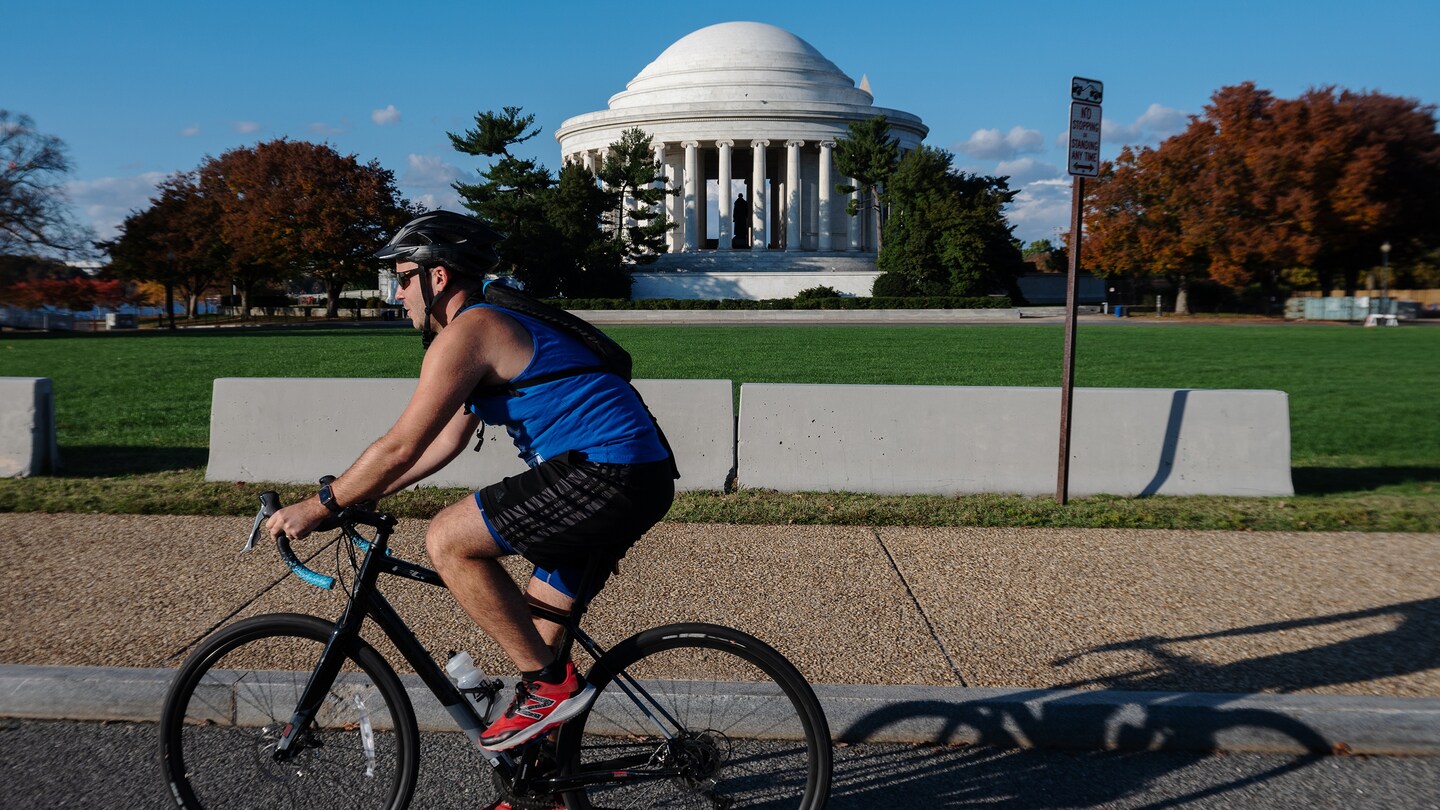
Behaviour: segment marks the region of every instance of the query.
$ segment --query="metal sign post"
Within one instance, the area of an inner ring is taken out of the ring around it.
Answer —
[[[1084,178],[1099,176],[1103,82],[1074,76],[1072,80],[1068,158],[1068,173],[1073,177],[1072,206],[1067,285],[1066,318],[1062,382],[1057,501],[1064,506],[1068,501],[1069,467],[1078,280],[1081,263],[1081,245]]]

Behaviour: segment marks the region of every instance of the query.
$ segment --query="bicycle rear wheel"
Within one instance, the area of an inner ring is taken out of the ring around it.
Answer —
[[[319,618],[296,614],[275,614],[246,619],[219,630],[202,643],[179,670],[166,697],[160,725],[160,759],[171,793],[182,808],[284,807],[311,810],[328,807],[400,809],[406,806],[414,789],[418,767],[418,733],[412,708],[394,671],[373,648],[361,641],[350,651],[311,728],[299,735],[293,757],[284,763],[273,759],[275,748],[330,637],[334,625]]]
[[[569,777],[596,783],[565,796],[569,809],[645,807],[681,808],[756,807],[820,810],[828,799],[833,754],[826,718],[813,692],[798,671],[774,649],[740,631],[708,624],[678,624],[648,630],[626,640],[603,656],[586,676],[599,692],[588,713],[562,726],[557,755]]]

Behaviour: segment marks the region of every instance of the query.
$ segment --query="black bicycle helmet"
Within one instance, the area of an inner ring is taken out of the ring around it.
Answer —
[[[412,220],[397,231],[388,243],[374,254],[374,258],[386,261],[412,261],[428,267],[443,265],[453,272],[482,275],[491,270],[499,260],[494,245],[504,237],[479,219],[448,211],[438,210],[421,215]]]
[[[387,244],[373,254],[374,258],[384,261],[411,261],[427,268],[444,266],[451,274],[482,277],[498,263],[495,244],[502,239],[501,235],[485,223],[475,218],[448,211],[438,210],[417,217],[399,229]],[[435,302],[429,272],[419,273],[419,282],[424,308],[424,323],[422,327],[422,344],[426,349],[437,335],[431,324],[431,312]]]

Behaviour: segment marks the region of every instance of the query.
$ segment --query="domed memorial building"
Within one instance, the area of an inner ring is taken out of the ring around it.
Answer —
[[[663,164],[667,186],[680,192],[667,198],[668,216],[676,223],[667,240],[668,252],[635,276],[634,297],[717,298],[774,298],[823,284],[851,294],[868,295],[875,276],[875,222],[868,211],[852,218],[845,211],[850,198],[834,188],[850,181],[839,174],[833,160],[835,139],[846,135],[848,124],[884,114],[903,152],[918,148],[928,131],[917,115],[875,106],[866,81],[857,84],[805,40],[775,26],[752,22],[730,22],[702,28],[673,43],[609,101],[608,109],[569,118],[556,133],[564,162],[580,161],[593,170],[625,130],[638,127],[653,137],[656,160]]]

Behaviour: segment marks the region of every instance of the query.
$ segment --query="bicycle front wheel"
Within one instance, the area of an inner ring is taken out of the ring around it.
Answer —
[[[565,796],[569,809],[653,807],[674,808],[756,807],[819,810],[827,800],[832,768],[832,752],[827,721],[815,695],[800,673],[775,649],[740,631],[708,624],[677,624],[640,632],[605,654],[586,676],[599,693],[587,713],[562,727],[557,756],[570,778],[588,785]]]
[[[418,733],[412,707],[395,672],[373,648],[358,639],[321,704],[315,722],[297,736],[290,758],[278,762],[275,749],[329,640],[334,625],[316,617],[296,614],[273,614],[246,619],[219,630],[202,643],[179,670],[166,697],[160,725],[160,760],[172,795],[181,807],[213,809],[271,807],[316,809],[329,807],[394,809],[406,807],[415,787],[418,764]]]

